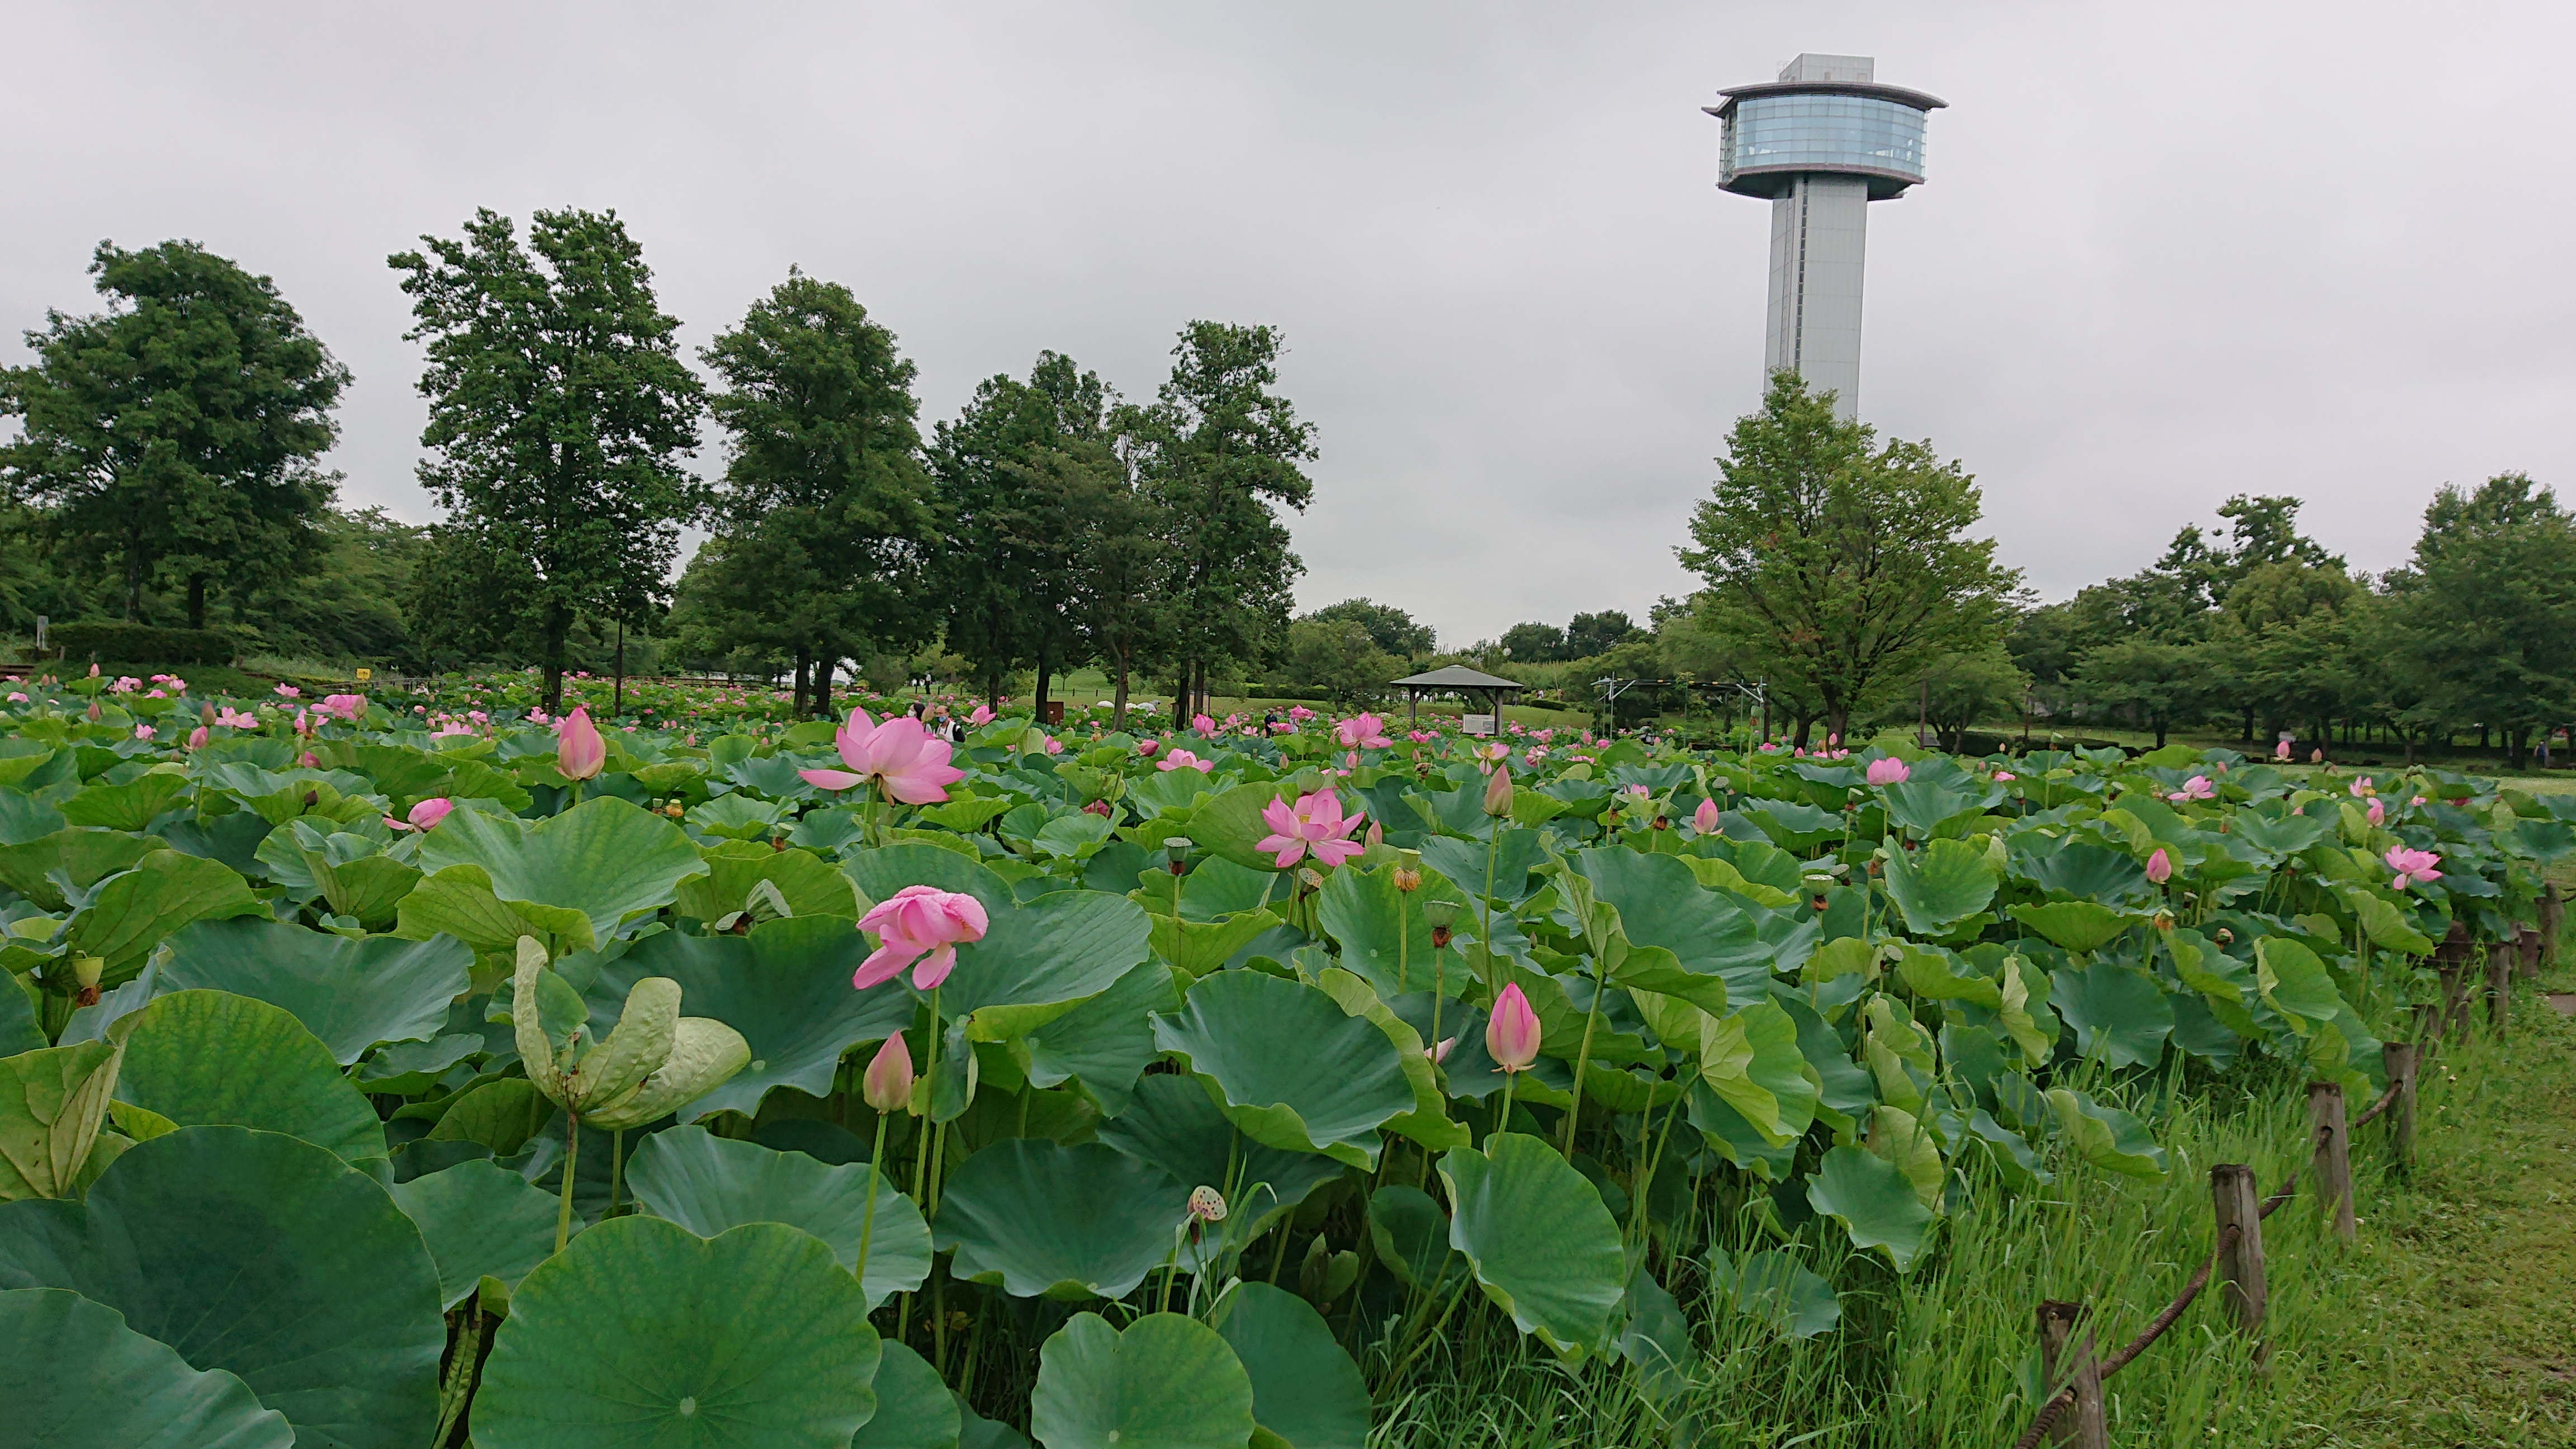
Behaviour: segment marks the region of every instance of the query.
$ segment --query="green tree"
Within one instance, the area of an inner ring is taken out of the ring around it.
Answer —
[[[708,406],[730,435],[727,470],[715,514],[724,546],[691,563],[702,584],[690,591],[715,645],[793,657],[796,706],[829,714],[832,675],[839,659],[910,650],[928,637],[935,622],[923,604],[926,557],[936,537],[927,476],[920,464],[913,363],[898,356],[893,333],[875,322],[847,288],[790,270],[789,276],[701,354],[725,385]]]
[[[1594,613],[1577,613],[1564,631],[1565,657],[1571,659],[1591,658],[1600,655],[1641,632],[1624,612],[1613,610]]]
[[[2576,607],[2576,524],[2551,491],[2521,473],[2506,473],[2468,492],[2445,484],[2429,506],[2409,564],[2387,577],[2392,639],[2403,670],[2419,680],[2424,697],[2418,716],[2500,729],[2513,766],[2521,767],[2534,730],[2547,730],[2576,718],[2576,636],[2566,625]]]
[[[1293,621],[1288,627],[1283,674],[1289,683],[1299,688],[1324,691],[1332,702],[1350,705],[1379,698],[1387,692],[1388,683],[1403,671],[1403,662],[1381,648],[1363,625],[1349,618],[1325,619],[1309,617]]]
[[[1965,751],[1967,733],[1979,724],[2019,713],[2030,681],[1998,640],[1979,652],[1950,654],[1932,662],[1918,683],[1918,708],[1948,750],[1957,754]]]
[[[1500,638],[1499,647],[1505,658],[1518,663],[1543,663],[1567,660],[1576,657],[1568,652],[1564,632],[1555,626],[1533,621],[1517,624],[1506,630]]]
[[[2160,749],[2173,726],[2198,720],[2205,713],[2211,695],[2206,647],[2160,642],[2147,638],[2134,638],[2101,645],[2086,652],[2072,677],[2073,697],[2096,709],[2125,717],[2133,726],[2151,730]]]
[[[189,627],[203,628],[210,582],[242,591],[282,578],[313,557],[336,480],[315,462],[338,437],[332,412],[350,379],[271,282],[190,241],[178,240],[131,253],[101,241],[89,269],[109,310],[80,317],[49,311],[47,330],[25,335],[38,360],[0,372],[0,415],[22,419],[22,435],[0,449],[0,490],[33,513],[38,536],[82,565],[113,574],[121,584],[123,617],[136,619],[145,588],[166,574],[184,588]]]
[[[1284,643],[1292,584],[1302,568],[1276,509],[1303,510],[1313,486],[1299,465],[1316,457],[1313,425],[1297,420],[1291,401],[1275,392],[1282,337],[1275,328],[1193,321],[1173,349],[1175,364],[1152,404],[1122,412],[1120,428],[1136,442],[1140,476],[1164,520],[1169,547],[1168,650],[1184,687],[1174,701],[1175,725],[1188,719],[1193,702],[1205,696],[1209,667],[1220,660],[1258,661]]]
[[[421,586],[469,591],[427,611],[435,618],[487,615],[484,631],[533,657],[543,669],[545,706],[559,710],[567,641],[577,615],[648,625],[651,607],[664,600],[682,525],[700,516],[710,493],[681,463],[694,450],[703,390],[676,350],[677,320],[659,310],[640,250],[613,212],[536,211],[523,248],[510,218],[479,209],[460,239],[422,238],[428,249],[389,257],[413,303],[414,327],[405,338],[427,342],[428,364],[417,386],[431,406],[419,478],[448,516]]]
[[[1417,622],[1403,609],[1363,597],[1348,599],[1310,612],[1302,618],[1315,621],[1346,621],[1358,624],[1366,631],[1375,647],[1391,656],[1409,659],[1432,653],[1436,648],[1435,632],[1430,625]]]
[[[1713,631],[1740,640],[1814,695],[1832,732],[1844,733],[1852,714],[1890,684],[1909,682],[1926,663],[1946,653],[1978,652],[1999,636],[2020,575],[1993,562],[1994,542],[1966,535],[1982,511],[1979,490],[1957,463],[1941,463],[1927,444],[1897,440],[1879,446],[1872,428],[1835,417],[1829,401],[1786,373],[1775,374],[1761,410],[1737,421],[1712,494],[1697,507],[1691,527],[1694,544],[1677,550],[1682,562],[1705,578]]]

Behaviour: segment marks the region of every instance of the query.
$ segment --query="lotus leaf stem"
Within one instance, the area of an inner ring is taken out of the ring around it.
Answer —
[[[562,1173],[562,1183],[554,1253],[563,1252],[569,1240],[579,1136],[578,1116],[567,1111],[567,1144]]]
[[[877,1119],[874,1144],[870,1157],[861,1237],[854,1272],[864,1291],[865,1275],[872,1237],[879,1180],[879,1168],[882,1158],[889,1114],[880,1113]]]

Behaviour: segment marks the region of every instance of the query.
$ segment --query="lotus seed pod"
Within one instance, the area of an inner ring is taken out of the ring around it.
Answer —
[[[1192,1189],[1188,1199],[1188,1214],[1194,1221],[1210,1223],[1221,1221],[1227,1216],[1227,1206],[1222,1195],[1215,1187],[1202,1184]]]

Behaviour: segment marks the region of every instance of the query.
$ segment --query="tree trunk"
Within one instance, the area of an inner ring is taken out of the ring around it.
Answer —
[[[2155,748],[2161,750],[2166,745],[2168,723],[2163,717],[2158,717],[2155,723]]]
[[[1052,671],[1052,662],[1045,647],[1041,647],[1037,656],[1032,723],[1040,727],[1045,726]]]
[[[2242,725],[2241,742],[2251,744],[2254,740],[2254,710],[2249,706],[2242,709]]]
[[[795,651],[791,706],[791,716],[800,720],[806,717],[806,709],[809,693],[810,656],[808,647],[800,644]]]
[[[549,611],[543,640],[542,675],[544,707],[549,714],[560,715],[562,704],[562,684],[566,646],[571,619],[569,610],[558,608]]]
[[[625,624],[621,618],[617,625],[614,665],[614,681],[612,718],[622,716],[623,679],[625,670],[624,634]]]
[[[817,658],[815,672],[814,693],[815,717],[827,719],[831,717],[833,708],[831,694],[833,677],[839,661],[836,647],[825,649]]]
[[[1112,731],[1116,732],[1124,729],[1129,689],[1129,661],[1127,653],[1122,650],[1112,652],[1117,667],[1113,708]]]
[[[206,575],[201,572],[190,573],[187,586],[187,605],[188,627],[193,630],[205,629],[206,593]]]
[[[1794,735],[1792,740],[1793,748],[1805,749],[1810,738],[1811,727],[1816,717],[1802,713],[1796,717]]]

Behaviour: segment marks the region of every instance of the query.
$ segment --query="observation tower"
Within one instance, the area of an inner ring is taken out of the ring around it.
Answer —
[[[1722,122],[1719,189],[1773,202],[1764,372],[1795,371],[1813,391],[1833,390],[1837,415],[1849,418],[1856,413],[1867,206],[1922,182],[1927,114],[1947,103],[1924,92],[1876,83],[1871,57],[1801,54],[1780,72],[1779,80],[1724,89],[1722,105],[1702,108]]]

